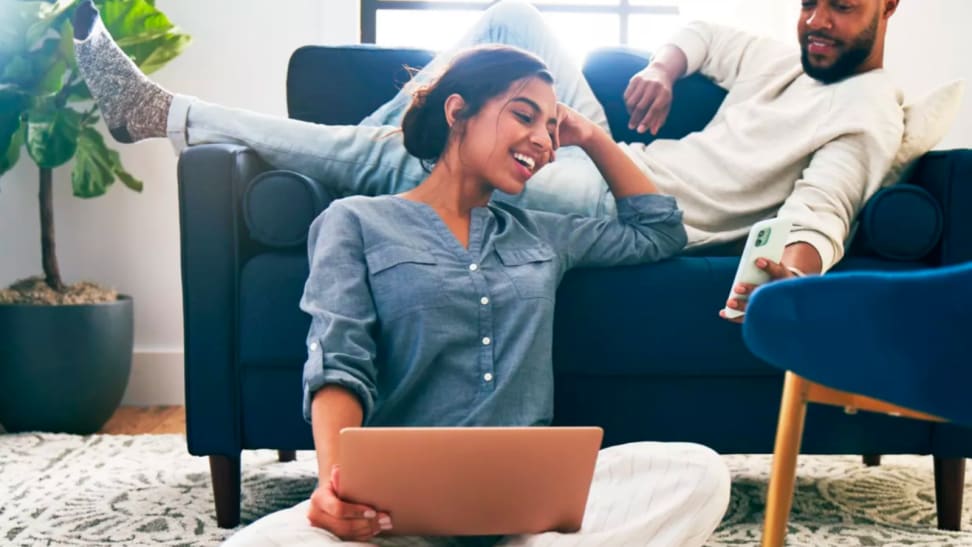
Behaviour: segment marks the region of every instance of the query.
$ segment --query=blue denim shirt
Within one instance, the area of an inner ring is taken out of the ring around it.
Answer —
[[[525,426],[550,424],[553,410],[552,334],[556,288],[567,270],[574,267],[619,265],[656,261],[678,253],[687,242],[681,213],[672,197],[650,194],[617,200],[618,217],[593,218],[525,210],[495,202],[472,211],[468,249],[462,246],[431,206],[394,196],[351,197],[335,201],[312,224],[309,236],[310,274],[299,306],[313,318],[307,339],[308,355],[303,374],[304,416],[309,421],[312,395],[326,384],[339,384],[357,395],[364,410],[364,424],[376,426]]]

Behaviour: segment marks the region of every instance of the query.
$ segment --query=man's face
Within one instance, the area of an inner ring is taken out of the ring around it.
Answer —
[[[798,26],[798,34],[801,48],[803,69],[808,75],[824,83],[833,83],[857,73],[862,72],[874,51],[879,35],[884,30],[881,26],[883,1],[877,0],[803,0]]]

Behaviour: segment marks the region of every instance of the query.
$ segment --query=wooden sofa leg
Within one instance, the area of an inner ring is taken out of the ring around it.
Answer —
[[[964,485],[965,468],[966,460],[962,458],[944,458],[934,457],[934,466],[936,503],[938,522],[938,529],[945,530],[959,531],[961,527],[962,506]]]
[[[786,372],[773,457],[770,480],[768,487],[762,547],[783,547],[794,492],[796,468],[806,414],[806,397],[807,381],[791,372]]]
[[[278,450],[278,458],[279,462],[290,462],[296,460],[296,451],[292,450]]]
[[[881,454],[866,454],[862,456],[863,464],[868,467],[880,466],[881,462]]]
[[[235,456],[217,455],[209,455],[210,468],[214,494],[217,524],[221,528],[234,528],[240,523],[241,463],[239,453]]]

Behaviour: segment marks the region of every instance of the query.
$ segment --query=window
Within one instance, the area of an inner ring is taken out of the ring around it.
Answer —
[[[580,62],[588,51],[599,47],[625,45],[650,51],[655,49],[683,23],[678,7],[678,0],[533,0],[533,4],[543,13],[549,25],[571,56]],[[400,46],[442,50],[457,42],[478,18],[481,12],[492,4],[493,0],[361,0],[361,42],[393,47]]]

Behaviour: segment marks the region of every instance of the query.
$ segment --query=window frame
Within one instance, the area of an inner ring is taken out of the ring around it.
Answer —
[[[360,34],[361,44],[375,44],[377,37],[377,11],[382,10],[484,10],[496,2],[487,3],[457,0],[434,1],[412,0],[360,0]],[[619,30],[619,41],[622,46],[629,44],[628,31],[630,16],[643,14],[656,15],[679,15],[678,0],[669,0],[670,5],[632,5],[629,0],[618,0],[615,5],[570,3],[546,3],[534,6],[542,12],[587,13],[610,14],[618,14]]]

